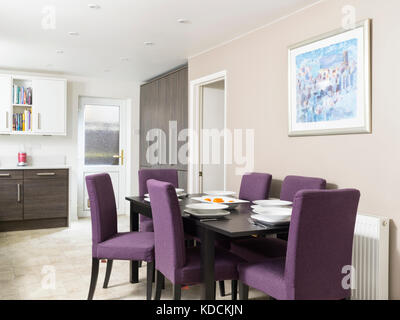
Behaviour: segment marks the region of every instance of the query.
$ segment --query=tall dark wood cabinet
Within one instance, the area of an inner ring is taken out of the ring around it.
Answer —
[[[141,86],[140,101],[140,168],[174,168],[178,170],[179,186],[186,189],[187,187],[187,164],[181,163],[178,158],[178,150],[188,141],[175,141],[175,137],[184,129],[188,129],[188,71],[187,67],[183,67],[154,79]],[[161,129],[165,134],[166,142],[165,149],[160,145],[158,157],[156,163],[150,164],[146,158],[146,152],[150,144],[156,143],[156,141],[150,142],[146,141],[146,136],[150,129]],[[176,131],[171,130],[172,134],[170,138],[170,121],[176,121]]]

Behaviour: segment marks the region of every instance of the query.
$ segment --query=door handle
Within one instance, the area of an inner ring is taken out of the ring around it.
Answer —
[[[6,129],[10,128],[9,127],[9,123],[8,118],[9,114],[7,110],[6,115]]]
[[[37,116],[37,129],[40,130],[40,114],[38,111]]]
[[[121,153],[121,155],[113,155],[113,158],[117,158],[121,159],[121,163],[119,164],[124,165],[124,151],[122,148]]]
[[[0,177],[10,177],[11,176],[10,173],[3,173],[5,174],[0,174]]]
[[[35,175],[40,176],[54,176],[57,174],[53,173],[38,173]]]
[[[20,203],[21,201],[21,184],[17,184],[17,202]]]

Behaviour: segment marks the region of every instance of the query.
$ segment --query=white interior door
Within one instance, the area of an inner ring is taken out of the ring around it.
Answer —
[[[200,192],[215,190],[225,190],[225,139],[224,135],[225,123],[225,81],[223,80],[201,86],[201,91],[200,116],[200,126],[201,130],[200,141],[200,164],[201,168],[200,187]]]
[[[111,178],[115,195],[117,208],[119,214],[125,214],[125,199],[127,182],[126,175],[126,160],[127,150],[126,146],[127,126],[127,119],[125,102],[120,100],[96,98],[80,98],[80,127],[81,171],[82,186],[79,191],[79,205],[81,216],[88,216],[90,208],[88,206],[88,196],[86,187],[85,176],[98,173],[108,173]]]

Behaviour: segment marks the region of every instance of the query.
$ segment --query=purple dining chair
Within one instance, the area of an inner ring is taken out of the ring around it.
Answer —
[[[258,200],[264,200],[269,198],[269,193],[272,179],[272,175],[266,173],[262,173],[250,172],[252,173],[247,173],[242,176],[239,194],[239,199],[251,201]],[[218,239],[215,244],[219,247],[229,250],[231,246],[231,239],[228,238],[224,239]],[[223,281],[219,281],[219,288],[221,296],[225,296],[225,286]]]
[[[255,262],[264,260],[266,258],[285,256],[287,245],[287,233],[283,234],[279,234],[277,238],[260,238],[244,239],[231,242],[231,251],[235,254],[250,262]],[[326,180],[319,178],[296,176],[288,176],[283,180],[280,196],[280,200],[292,201],[295,195],[298,191],[306,189],[309,190],[322,190],[326,188]]]
[[[310,190],[321,190],[326,189],[326,180],[321,178],[308,177],[300,176],[288,175],[290,176],[286,176],[282,183],[280,195],[280,200],[292,201],[298,191],[307,189]]]
[[[159,300],[161,296],[161,288],[165,277],[173,283],[173,298],[178,301],[181,297],[181,286],[202,283],[202,273],[200,249],[198,247],[186,248],[184,242],[184,231],[182,218],[177,196],[173,185],[169,183],[150,179],[147,183],[150,196],[155,238],[155,250],[156,288],[155,299]],[[235,256],[227,251],[216,248],[215,257],[215,280],[232,280],[232,299],[236,301],[237,283],[237,264],[244,260]]]
[[[247,173],[244,175],[242,177],[239,195],[239,199],[251,201],[268,199],[269,195],[270,187],[271,185],[272,175],[265,173],[257,173]]]
[[[360,194],[359,190],[351,189],[341,190],[306,190],[300,191],[295,195],[286,256],[277,258],[270,258],[262,262],[241,264],[238,267],[240,284],[239,293],[241,299],[247,299],[249,286],[262,291],[275,299],[301,300],[312,299],[345,299],[350,297],[351,289],[343,287],[342,282],[345,275],[341,272],[345,266],[350,266],[352,262],[352,247],[355,223]]]
[[[153,179],[157,180],[171,183],[175,188],[178,188],[178,171],[175,169],[142,169],[138,171],[139,181],[139,196],[143,196],[148,193],[147,180]],[[145,232],[153,232],[153,224],[152,219],[144,216],[140,214],[140,219],[139,230]]]
[[[103,288],[107,288],[111,274],[113,259],[122,260],[147,261],[147,299],[151,300],[154,265],[154,232],[118,232],[117,227],[117,215],[115,198],[112,183],[109,175],[104,173],[86,176],[86,182],[90,205],[92,229],[92,265],[90,289],[89,288],[88,300],[92,300],[95,291],[98,275],[100,259],[107,259],[106,273]]]

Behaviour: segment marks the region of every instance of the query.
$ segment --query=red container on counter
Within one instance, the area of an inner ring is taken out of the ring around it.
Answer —
[[[19,152],[18,155],[18,165],[22,166],[27,164],[27,154],[24,152]]]

